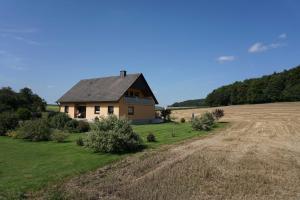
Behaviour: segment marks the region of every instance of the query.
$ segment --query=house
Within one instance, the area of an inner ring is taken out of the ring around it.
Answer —
[[[120,75],[102,78],[86,79],[80,81],[62,96],[58,101],[60,109],[60,112],[65,112],[72,118],[81,118],[89,120],[93,120],[97,117],[104,116],[104,117],[112,114],[120,117],[124,117],[135,122],[147,122],[155,119],[155,104],[159,103],[150,88],[142,73],[136,74],[127,74],[126,71],[120,71]]]

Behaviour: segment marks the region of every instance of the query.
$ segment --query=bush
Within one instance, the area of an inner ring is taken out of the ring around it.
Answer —
[[[0,114],[0,136],[3,135],[4,135],[8,132],[7,131],[15,129],[18,125],[18,119],[16,115],[12,113],[5,112]]]
[[[83,141],[82,137],[78,137],[80,138],[76,139],[76,144],[79,146],[84,146],[84,139]]]
[[[150,142],[155,142],[156,140],[156,138],[154,134],[153,133],[149,133],[147,136],[147,141]]]
[[[69,135],[69,134],[59,130],[54,130],[51,135],[51,140],[58,142],[64,142]]]
[[[208,112],[205,113],[200,116],[202,117],[195,117],[192,121],[192,128],[195,130],[206,130],[206,131],[211,129],[213,125],[215,120],[212,114]]]
[[[74,133],[79,132],[78,129],[79,122],[76,120],[73,119],[69,121],[65,124],[64,130],[69,131],[67,132]]]
[[[25,108],[19,108],[17,111],[17,115],[20,120],[29,120],[32,116],[32,115],[29,109]]]
[[[84,121],[79,121],[78,128],[78,132],[83,133],[81,132],[86,132],[90,131],[90,126],[88,122]]]
[[[222,109],[215,109],[212,113],[215,119],[218,120],[224,116],[224,110]]]
[[[67,122],[71,120],[71,119],[67,114],[63,113],[57,113],[57,114],[53,116],[50,120],[50,123],[51,127],[56,129],[63,130]]]
[[[32,115],[32,119],[37,119],[42,117],[42,113],[40,112],[33,112]]]
[[[17,131],[15,130],[9,130],[6,134],[6,136],[14,138],[18,137],[17,136]]]
[[[161,111],[160,109],[161,115],[166,123],[166,121],[169,121],[171,120],[170,116],[171,114],[171,110],[169,109],[162,109]]]
[[[17,130],[17,138],[26,139],[26,140],[35,141],[46,141],[51,139],[51,130],[49,126],[49,125],[45,119],[38,119],[34,120],[24,121],[21,125]]]
[[[56,115],[60,113],[58,112],[52,111],[48,111],[47,114],[47,118],[50,119]]]
[[[119,119],[113,115],[106,118],[102,118],[99,122],[95,122],[92,128],[92,132],[88,133],[88,136],[85,145],[91,149],[96,152],[108,152],[117,153],[129,151],[134,151],[141,147],[142,142],[139,136],[135,133],[133,131],[132,127],[126,119]]]
[[[185,118],[181,118],[180,122],[183,123],[187,122],[186,121]]]

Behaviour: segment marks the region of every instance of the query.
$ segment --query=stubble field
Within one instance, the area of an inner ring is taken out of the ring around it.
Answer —
[[[221,121],[230,123],[227,127],[208,136],[144,153],[129,157],[117,163],[90,173],[74,178],[54,189],[66,198],[87,199],[218,199],[300,199],[300,102],[294,103],[283,103],[234,106],[223,107],[226,116]],[[188,119],[192,114],[199,115],[204,112],[213,109],[193,109],[191,110],[178,110],[173,112],[173,116],[180,118],[184,117]]]

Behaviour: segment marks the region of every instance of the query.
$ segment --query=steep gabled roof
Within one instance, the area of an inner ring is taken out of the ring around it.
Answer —
[[[118,101],[127,90],[138,81],[139,83],[140,81],[144,82],[145,87],[152,96],[156,104],[158,103],[155,97],[147,83],[143,75],[140,73],[138,74],[129,74],[124,77],[118,76],[114,76],[101,78],[87,79],[81,80],[62,96],[62,97],[57,101],[61,103],[66,102],[111,102]]]

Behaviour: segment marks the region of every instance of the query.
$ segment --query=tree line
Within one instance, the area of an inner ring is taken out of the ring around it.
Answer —
[[[195,99],[193,100],[188,100],[180,102],[176,102],[169,106],[170,107],[205,107],[206,105],[205,99]]]
[[[234,82],[234,83],[229,85],[223,86],[214,90],[209,94],[207,96],[205,101],[207,105],[212,106],[222,106],[244,104],[269,103],[273,102],[294,101],[300,101],[300,66],[298,66],[289,70],[284,70],[283,72],[277,73],[276,72],[271,75],[263,76],[259,78],[247,79],[248,80]]]
[[[45,100],[44,100],[36,94],[33,93],[31,89],[25,87],[18,92],[13,91],[10,87],[4,87],[0,89],[0,113],[6,112],[10,112],[15,113],[13,112],[18,112],[19,109],[25,110],[25,109],[32,114],[40,113],[41,112],[45,111],[46,107],[47,104],[46,104]]]

